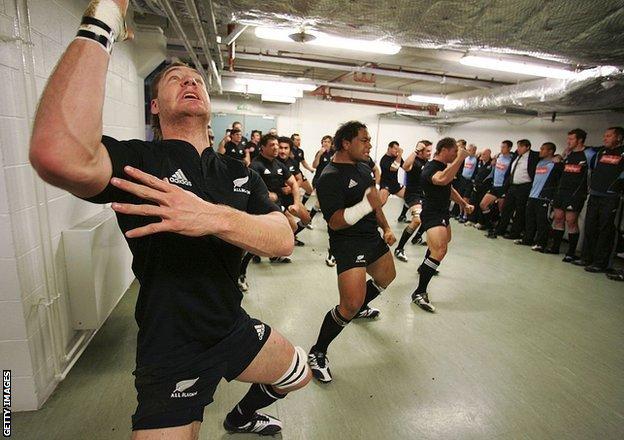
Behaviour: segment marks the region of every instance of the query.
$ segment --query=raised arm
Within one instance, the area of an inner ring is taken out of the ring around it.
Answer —
[[[326,152],[324,148],[322,148],[315,154],[315,158],[314,158],[312,167],[314,168],[318,168],[320,161],[321,156]]]
[[[456,158],[445,170],[436,172],[432,177],[432,183],[436,185],[445,186],[452,182],[456,175],[464,160],[468,156],[468,152],[464,149],[460,147]]]
[[[106,76],[110,55],[101,44],[93,40],[75,39],[65,51],[50,78],[43,92],[35,118],[30,148],[30,161],[42,179],[51,184],[64,189],[80,197],[89,197],[100,193],[107,185],[112,173],[111,161],[107,151],[101,142],[102,132],[102,116],[105,91]],[[129,0],[114,0],[119,7],[117,19],[123,21]]]
[[[407,172],[411,171],[412,168],[416,158],[416,153],[414,150],[408,157],[404,162],[402,168]]]

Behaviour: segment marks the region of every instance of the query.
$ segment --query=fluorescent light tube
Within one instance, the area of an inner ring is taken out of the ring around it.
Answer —
[[[464,65],[491,70],[508,72],[533,76],[553,78],[564,79],[568,79],[574,77],[576,73],[569,70],[557,68],[521,61],[514,61],[506,59],[485,57],[481,56],[468,55],[461,58],[459,62]]]
[[[360,40],[333,36],[313,30],[305,30],[305,33],[312,35],[317,38],[313,40],[302,44],[365,52],[393,55],[398,53],[401,49],[401,46],[393,43],[376,40]],[[297,33],[298,29],[284,28],[255,27],[255,35],[259,38],[279,41],[294,42],[289,36],[290,34]]]
[[[285,103],[292,104],[296,102],[296,98],[291,96],[286,96],[267,94],[261,94],[261,101],[272,102]]]

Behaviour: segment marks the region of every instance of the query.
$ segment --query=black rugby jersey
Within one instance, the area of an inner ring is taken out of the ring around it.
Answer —
[[[439,171],[443,171],[448,167],[444,163],[434,159],[434,160],[427,162],[422,171],[421,176],[421,183],[425,198],[423,202],[423,211],[431,212],[434,211],[442,213],[448,213],[450,204],[451,188],[451,184],[442,186],[440,185],[435,185],[432,181],[432,177]]]
[[[398,184],[398,169],[393,171],[391,168],[392,163],[396,161],[397,158],[386,154],[380,159],[381,179],[381,185],[394,185]],[[400,162],[401,167],[404,163],[404,160],[401,157]]]
[[[241,307],[242,295],[236,284],[243,250],[214,236],[189,237],[173,233],[159,233],[140,238],[126,239],[133,256],[132,269],[141,285],[134,315],[139,328],[137,346],[137,367],[149,365],[166,365],[187,360],[219,342],[231,332],[237,319],[246,314]],[[265,214],[279,209],[269,200],[267,189],[257,173],[249,169],[241,162],[218,154],[211,148],[206,148],[200,156],[192,144],[179,140],[148,142],[139,140],[119,141],[104,135],[102,142],[107,149],[113,166],[113,176],[127,179],[122,167],[129,165],[160,178],[168,177],[170,182],[209,202],[226,205],[253,214]],[[101,193],[87,200],[96,203],[119,202],[137,204],[151,203],[109,185]],[[155,218],[116,213],[119,228],[124,232],[159,220]]]
[[[585,196],[587,192],[587,180],[589,167],[589,163],[593,154],[589,148],[582,151],[570,152],[562,162],[563,168],[559,183],[558,191],[565,194],[576,193],[574,195]]]
[[[335,152],[331,150],[330,150],[324,153],[320,156],[318,165],[315,171],[315,178],[318,179],[321,175],[324,169],[331,160],[331,159]]]
[[[287,166],[278,160],[276,159],[272,160],[266,159],[264,156],[260,155],[252,161],[250,167],[258,173],[266,185],[269,191],[276,193],[280,197],[283,195],[281,189],[286,185],[286,181],[290,178],[291,174]]]
[[[297,163],[298,166],[300,166],[300,163],[305,160],[305,155],[303,149],[293,146],[291,149],[291,151],[293,158]]]
[[[598,152],[592,160],[593,170],[591,175],[590,194],[598,196],[614,196],[624,190],[624,145],[613,149],[608,149],[604,148]]]
[[[289,157],[285,160],[283,160],[279,157],[276,159],[278,160],[287,167],[290,173],[294,175],[298,174],[301,172],[299,167],[299,163],[294,159]]]
[[[244,160],[246,154],[247,146],[246,141],[241,141],[238,145],[231,141],[230,141],[225,144],[225,150],[224,154],[235,159]]]
[[[406,172],[406,193],[413,194],[421,194],[423,193],[420,180],[421,174],[423,169],[427,162],[428,161],[416,157],[416,158],[410,171]]]
[[[361,201],[367,188],[374,186],[374,180],[371,174],[371,169],[366,163],[360,162],[353,164],[331,162],[325,168],[317,183],[317,194],[323,215],[328,224],[332,216],[336,211],[353,206]],[[364,238],[379,236],[375,213],[371,212],[361,219],[354,225],[341,230],[335,231],[328,227],[329,236],[331,240],[357,237]]]

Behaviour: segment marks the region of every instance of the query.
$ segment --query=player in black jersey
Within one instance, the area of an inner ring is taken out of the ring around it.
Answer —
[[[401,222],[406,220],[405,216],[409,207],[404,203],[405,187],[398,182],[398,170],[403,166],[404,162],[402,157],[403,151],[397,141],[391,141],[388,145],[387,152],[379,161],[381,171],[380,188],[380,196],[383,206],[391,194],[395,195],[403,200],[403,207],[401,212],[397,221]]]
[[[301,138],[299,134],[293,133],[290,138],[292,142],[291,151],[291,156],[297,163],[299,170],[295,176],[300,187],[304,189],[305,193],[302,199],[304,205],[312,194],[313,188],[311,184],[304,175],[300,168],[303,167],[310,172],[316,171],[307,163],[303,149],[301,147]]]
[[[278,160],[287,167],[292,176],[294,176],[298,184],[300,183],[301,171],[299,167],[300,163],[292,157],[291,150],[293,143],[290,138],[282,136],[278,138],[278,155],[277,160]],[[294,204],[294,199],[291,188],[287,186],[282,188],[283,195],[281,197],[284,203],[284,206],[290,206]],[[302,246],[305,244],[295,236],[295,246]],[[305,205],[305,201],[303,198],[300,204]],[[305,182],[309,184],[306,179]]]
[[[545,253],[558,254],[566,225],[568,230],[568,249],[563,259],[564,262],[572,262],[578,260],[576,250],[580,235],[578,221],[579,214],[582,210],[587,194],[589,164],[595,152],[591,149],[584,146],[587,134],[584,130],[578,128],[568,132],[567,141],[568,147],[565,152],[563,163],[563,172],[560,178],[558,187],[553,199],[553,216],[552,233],[553,241],[550,247],[545,250]]]
[[[277,204],[288,220],[296,238],[310,220],[309,213],[302,204],[298,185],[294,177],[289,170],[288,166],[278,160],[279,150],[278,139],[271,135],[264,135],[260,142],[261,151],[259,156],[251,162],[250,168],[258,173],[268,188],[270,200]],[[248,286],[246,275],[247,269],[250,262],[256,255],[249,251],[242,259],[238,284],[242,291],[248,291]],[[271,256],[269,261],[280,263],[291,263],[291,258],[282,256]],[[288,138],[283,138],[288,142]]]
[[[310,373],[293,365],[306,365],[302,353],[268,325],[249,317],[241,307],[242,295],[235,282],[243,249],[266,255],[286,255],[293,250],[293,236],[286,220],[269,198],[267,188],[257,174],[239,161],[217,154],[210,146],[207,127],[210,116],[210,100],[200,73],[179,62],[166,68],[153,80],[151,107],[153,124],[162,134],[162,141],[121,141],[102,135],[102,111],[109,55],[98,40],[74,39],[59,61],[42,94],[34,124],[30,152],[31,163],[44,180],[92,202],[112,204],[133,256],[132,268],[141,286],[135,312],[138,330],[135,378],[138,406],[132,420],[134,439],[158,438],[197,439],[204,411],[222,378],[253,383],[245,396],[227,416],[223,426],[230,432],[276,433],[282,429],[279,420],[256,412],[309,381]],[[109,27],[117,26],[125,32],[124,18],[128,2],[118,1],[108,14],[98,15],[97,1],[90,4],[85,15]]]
[[[251,161],[249,151],[247,147],[246,141],[243,140],[242,131],[237,128],[231,130],[229,136],[230,140],[226,142],[223,146],[223,148],[219,150],[220,153],[226,155],[235,159],[243,161],[248,167]]]
[[[417,231],[421,223],[420,217],[424,195],[420,182],[421,172],[431,154],[432,144],[429,140],[421,140],[417,145],[414,152],[409,155],[403,166],[406,173],[405,202],[410,207],[412,216],[410,224],[405,227],[394,253],[399,260],[406,262],[408,261],[404,251],[404,246],[412,235]]]
[[[250,135],[250,139],[247,145],[247,149],[249,153],[251,161],[259,155],[260,151],[259,143],[262,135],[261,131],[257,130],[253,130]]]
[[[362,162],[368,159],[371,147],[369,134],[365,125],[355,120],[344,124],[337,130],[334,140],[336,151],[331,163],[327,165],[317,183],[317,192],[324,217],[327,221],[331,252],[336,257],[340,303],[326,314],[317,340],[309,354],[309,363],[315,377],[322,382],[330,382],[332,378],[326,354],[329,345],[353,318],[373,318],[379,315],[379,311],[370,307],[369,303],[381,293],[395,278],[394,262],[388,246],[394,244],[395,238],[385,218],[370,167]],[[379,234],[378,227],[383,228],[383,239]],[[372,277],[367,282],[367,273]]]
[[[423,262],[418,269],[419,275],[419,283],[416,289],[412,294],[412,301],[424,310],[434,312],[435,308],[429,300],[427,289],[429,283],[447,252],[448,244],[451,240],[451,234],[449,206],[451,200],[457,203],[469,214],[473,211],[474,207],[463,200],[460,194],[453,188],[451,184],[468,153],[464,148],[458,148],[454,138],[443,138],[437,144],[433,160],[427,163],[421,172],[421,183],[425,197],[421,216],[422,227],[427,233],[427,243],[428,249]]]
[[[615,222],[621,197],[624,192],[624,127],[617,126],[608,128],[603,137],[604,146],[592,159],[590,166],[592,170],[590,179],[589,194],[585,219],[583,249],[581,259],[572,264],[585,266],[586,271],[595,273],[612,271],[611,260],[616,243],[616,227]]]

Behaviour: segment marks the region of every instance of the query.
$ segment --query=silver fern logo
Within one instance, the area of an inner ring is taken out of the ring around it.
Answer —
[[[194,379],[184,380],[177,383],[175,388],[171,395],[171,398],[176,398],[193,397],[199,393],[196,391],[188,393],[184,392],[185,391],[193,386],[198,381],[199,377]]]
[[[249,180],[249,176],[245,176],[247,177],[240,178],[233,180],[233,186],[234,184],[233,191],[235,192],[239,192],[247,194],[250,194],[250,191],[247,189],[241,187],[246,184]]]

